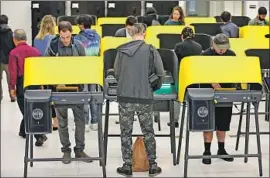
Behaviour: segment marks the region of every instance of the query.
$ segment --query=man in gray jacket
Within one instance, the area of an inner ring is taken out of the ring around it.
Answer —
[[[266,21],[267,9],[265,7],[261,7],[258,9],[258,13],[257,17],[251,20],[250,20],[248,25],[255,26],[267,26],[269,25],[269,21],[267,19]]]
[[[130,38],[131,37],[130,34],[130,30],[134,24],[138,22],[137,18],[134,16],[128,16],[126,20],[125,27],[126,28],[122,28],[116,31],[115,36],[116,37],[126,37]]]
[[[63,21],[59,23],[58,28],[59,35],[58,35],[52,39],[47,49],[46,56],[86,56],[85,51],[81,43],[72,37],[72,26],[69,22]],[[72,107],[74,116],[75,128],[75,138],[76,146],[74,147],[75,157],[78,158],[89,158],[89,156],[85,154],[84,150],[85,146],[85,122],[84,109],[84,105],[79,105]],[[63,161],[64,164],[68,164],[72,161],[68,161],[71,157],[71,150],[70,148],[71,144],[69,139],[68,126],[68,110],[67,106],[62,108],[56,108],[56,114],[59,121],[59,135],[62,146],[61,150],[63,153],[63,159],[68,159]],[[75,86],[82,90],[82,86]],[[93,161],[85,160],[85,162],[91,162]]]
[[[144,141],[147,153],[148,153],[149,167],[149,175],[154,176],[161,173],[161,168],[157,166],[156,159],[156,143],[154,135],[153,122],[152,116],[153,110],[153,90],[159,89],[161,85],[153,88],[153,83],[151,82],[152,76],[155,76],[157,83],[162,83],[162,79],[164,75],[164,70],[161,58],[158,52],[154,47],[150,46],[144,42],[144,38],[146,29],[145,24],[137,23],[130,29],[130,34],[132,38],[132,41],[122,45],[117,48],[117,52],[115,64],[114,66],[115,76],[118,81],[117,97],[119,104],[119,118],[121,134],[122,157],[124,162],[124,166],[117,168],[117,173],[126,176],[132,176],[132,134],[134,117],[135,111],[138,116],[142,132],[144,136]]]

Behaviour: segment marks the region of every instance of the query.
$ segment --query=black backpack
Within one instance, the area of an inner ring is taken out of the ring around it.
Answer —
[[[154,63],[154,50],[152,45],[150,45],[150,52],[151,56],[150,54],[149,65],[149,81],[150,85],[153,90],[154,91],[159,90],[161,88],[162,84],[162,77],[158,77],[160,76],[156,75],[156,71]]]

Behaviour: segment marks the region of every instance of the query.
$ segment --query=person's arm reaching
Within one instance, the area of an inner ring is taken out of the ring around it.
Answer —
[[[18,73],[17,75],[17,60],[16,56],[14,56],[11,52],[9,55],[9,62],[8,67],[10,75],[10,82],[9,86],[10,90],[10,95],[11,93],[12,97],[16,97],[16,91],[17,77]]]
[[[158,51],[154,48],[153,52],[154,58],[154,63],[156,75],[162,78],[165,76],[165,73],[162,60],[160,55]]]
[[[117,53],[114,65],[114,71],[115,77],[118,81],[120,75],[121,69],[121,61],[120,54],[118,51]]]

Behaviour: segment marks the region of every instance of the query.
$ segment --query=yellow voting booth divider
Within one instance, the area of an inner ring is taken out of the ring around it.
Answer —
[[[102,31],[100,26],[91,26],[91,29],[95,30],[101,37],[102,35]],[[78,26],[73,25],[72,28],[72,32],[73,30],[72,34],[79,34],[80,30]],[[56,26],[56,30],[55,31],[57,35],[58,33],[58,26]]]
[[[187,26],[151,26],[147,28],[146,32],[146,36],[145,41],[149,43],[150,41],[151,43],[151,44],[157,48],[159,48],[160,45],[158,44],[160,43],[158,38],[157,37],[158,34],[181,34],[182,30]],[[189,26],[189,27],[193,29],[193,30],[195,34],[195,31],[193,26]]]
[[[103,71],[103,61],[101,57],[33,57],[25,59],[24,83],[24,88],[33,85],[48,85],[81,84],[97,84],[103,86],[104,82]]]
[[[236,54],[238,56],[246,56],[245,51],[245,50],[250,49],[268,49],[270,48],[269,39],[265,38],[256,38],[252,39],[250,38],[245,39],[243,38],[230,38],[229,41],[230,39],[231,50],[233,50]]]
[[[220,56],[217,60],[217,56],[195,56],[189,57],[184,58],[181,62],[179,74],[179,78],[178,99],[181,102],[183,102],[185,98],[185,94],[187,87],[193,84],[197,84],[224,83],[253,83],[262,84],[262,78],[261,73],[260,62],[258,57],[246,57],[224,56]]]
[[[185,20],[185,25],[189,25],[193,23],[216,23],[216,19],[213,17],[186,17]]]
[[[100,25],[98,26],[105,24],[125,24],[127,18],[125,17],[100,17],[102,18],[98,18],[97,25]]]
[[[240,30],[239,34],[240,38],[253,38],[251,39],[265,38],[265,34],[266,35],[270,33],[270,26],[243,26],[245,27],[241,27]]]
[[[104,52],[105,51],[109,49],[115,49],[119,46],[130,41],[131,39],[132,38],[120,37],[103,37],[101,40],[101,51],[100,53],[102,57]]]

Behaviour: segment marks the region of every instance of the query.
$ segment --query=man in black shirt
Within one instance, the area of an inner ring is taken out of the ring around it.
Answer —
[[[232,106],[226,107],[228,106],[224,107],[216,107],[215,110],[215,115],[216,133],[218,141],[218,150],[217,154],[220,155],[228,155],[228,154],[225,149],[224,144],[226,134],[227,133],[225,132],[230,130],[230,126],[232,114]],[[202,53],[202,55],[207,56],[236,56],[236,55],[233,51],[229,49],[230,47],[229,40],[227,36],[223,34],[217,34],[213,39],[213,46]],[[205,150],[203,154],[204,155],[211,155],[211,144],[213,137],[213,132],[204,132],[204,140]],[[208,86],[204,85],[202,86],[217,88],[232,88],[231,84],[211,84],[211,86]],[[201,161],[205,164],[211,164],[211,159],[204,159]],[[235,159],[231,158],[221,158],[224,160],[230,162],[231,162]]]

